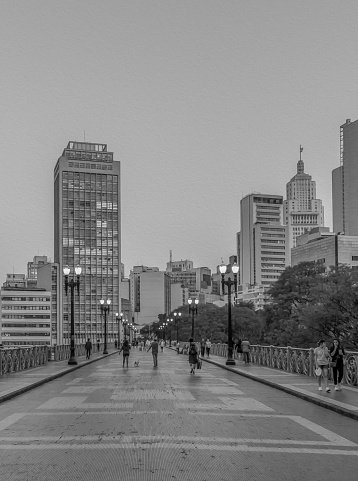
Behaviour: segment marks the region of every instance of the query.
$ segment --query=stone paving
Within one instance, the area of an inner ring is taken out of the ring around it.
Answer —
[[[187,357],[166,349],[159,357],[159,367],[154,369],[151,355],[137,350],[131,352],[129,368],[123,368],[117,353],[95,358],[89,363],[82,359],[75,370],[64,363],[48,367],[47,376],[56,378],[0,404],[0,456],[2,480],[136,480],[140,481],[175,480],[221,481],[252,480],[289,480],[318,479],[348,481],[356,479],[358,464],[358,425],[356,421],[249,378],[263,376],[269,379],[270,373],[251,366],[235,366],[229,370],[224,368],[225,360],[213,358],[194,374],[190,375]],[[0,384],[10,395],[10,382],[18,389],[22,381],[29,388],[29,379],[12,381],[9,375],[7,381]],[[32,378],[38,384],[40,375],[39,368]],[[294,385],[293,380],[285,377],[284,385]],[[244,371],[247,375],[239,375],[231,369]],[[134,367],[134,361],[139,361],[139,367]]]

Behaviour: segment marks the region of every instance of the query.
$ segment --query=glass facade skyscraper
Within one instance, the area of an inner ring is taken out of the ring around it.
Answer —
[[[80,265],[82,269],[80,280],[80,294],[75,293],[75,338],[78,343],[87,338],[102,340],[104,335],[104,322],[99,303],[100,299],[111,299],[111,310],[107,318],[108,341],[112,340],[117,332],[115,313],[120,311],[120,268],[121,264],[120,219],[120,162],[113,159],[113,153],[107,151],[107,145],[71,141],[64,150],[54,169],[54,259],[60,266],[61,295],[59,301],[60,329],[58,343],[69,343],[70,333],[70,295],[66,296],[64,290],[63,267],[69,265],[72,274],[76,265]]]

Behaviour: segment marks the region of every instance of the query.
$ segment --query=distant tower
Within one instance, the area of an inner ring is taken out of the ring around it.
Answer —
[[[312,181],[312,177],[304,172],[304,163],[301,157],[303,147],[300,146],[300,158],[297,164],[297,173],[286,185],[286,199],[284,202],[284,221],[288,228],[289,249],[296,246],[296,237],[315,227],[320,227],[324,226],[324,210],[321,199],[316,199],[316,182]]]
[[[121,310],[120,299],[121,253],[120,238],[120,162],[113,159],[113,153],[107,151],[107,145],[70,141],[55,165],[54,174],[54,260],[60,267],[60,286],[59,313],[63,337],[57,343],[68,342],[70,334],[70,297],[64,294],[63,267],[68,264],[73,274],[74,268],[78,263],[82,268],[80,283],[80,294],[75,300],[75,338],[76,342],[89,337],[93,339],[103,338],[104,324],[99,305],[100,298],[111,299],[111,309],[107,319],[107,329],[109,341],[118,330],[115,314]]]

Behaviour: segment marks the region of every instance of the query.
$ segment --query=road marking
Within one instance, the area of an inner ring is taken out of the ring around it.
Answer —
[[[275,410],[254,399],[250,398],[245,398],[233,399],[222,397],[217,398],[222,401],[229,409],[236,409],[252,411],[273,411]]]
[[[157,390],[137,389],[139,390],[125,391],[120,391],[116,390],[110,398],[110,399],[115,400],[150,400],[154,399],[161,400],[171,400],[178,401],[176,400],[190,401],[194,401],[195,399],[193,395],[188,391],[181,391],[177,390],[173,392],[171,391]]]
[[[214,394],[233,395],[243,395],[244,393],[238,389],[233,387],[220,385],[218,386],[212,385],[208,385],[204,388]]]
[[[289,416],[289,418],[293,420],[297,423],[328,440],[336,445],[345,446],[350,446],[354,447],[357,446],[356,444],[325,428],[300,416]]]
[[[75,396],[71,397],[56,397],[49,400],[36,409],[49,409],[53,410],[74,409],[76,408],[81,409],[110,409],[114,410],[121,409],[129,409],[133,407],[133,402],[125,403],[87,403],[83,402],[88,398],[83,396]]]
[[[281,439],[229,438],[219,437],[208,437],[200,436],[196,437],[184,436],[152,435],[139,435],[131,436],[121,435],[117,436],[111,435],[97,435],[59,436],[44,436],[40,435],[27,437],[22,436],[14,437],[0,437],[0,442],[15,443],[22,442],[27,443],[32,442],[43,441],[60,443],[67,442],[90,442],[94,441],[109,442],[114,442],[119,441],[122,443],[145,443],[169,441],[179,444],[184,442],[187,443],[208,443],[221,444],[226,443],[235,444],[285,444],[311,446],[324,446],[337,447],[336,441],[315,441],[303,440]],[[346,447],[358,447],[358,445],[347,440],[342,439],[346,442],[339,444],[339,446]]]
[[[189,452],[191,451],[204,450],[213,451],[263,453],[275,453],[321,455],[358,456],[358,450],[321,449],[309,448],[289,448],[256,446],[240,445],[235,446],[222,444],[220,445],[196,443],[174,443],[156,442],[116,443],[104,443],[100,440],[98,444],[61,444],[57,443],[53,444],[9,445],[0,445],[0,450],[9,450],[13,451],[28,450],[34,451],[53,450],[105,450],[112,449],[117,450],[122,449],[126,450],[131,449],[131,450],[162,449],[173,449],[177,450],[179,447]]]
[[[21,419],[25,416],[26,416],[26,413],[13,413],[5,418],[1,421],[0,422],[0,431],[1,431],[5,429],[11,425],[15,423]]]

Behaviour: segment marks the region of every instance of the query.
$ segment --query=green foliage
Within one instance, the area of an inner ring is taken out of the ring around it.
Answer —
[[[307,347],[314,346],[319,338],[325,338],[330,341],[335,337],[340,337],[347,348],[358,348],[358,274],[357,270],[344,266],[333,267],[325,271],[320,264],[310,262],[306,262],[293,267],[288,267],[269,291],[273,303],[266,307],[263,312],[265,333],[263,342],[275,345],[289,345],[299,347]]]
[[[212,342],[220,342],[227,343],[228,339],[228,306],[220,307],[213,304],[199,304],[197,313],[194,318],[194,339],[198,341],[209,338]],[[247,336],[251,343],[259,342],[263,328],[262,319],[260,313],[254,311],[246,302],[244,306],[232,306],[232,324],[233,340]],[[192,316],[187,305],[175,310],[182,313],[178,321],[179,340],[183,342],[187,342],[191,336],[192,322]],[[166,339],[176,340],[176,322],[174,321],[167,326],[165,335]],[[157,329],[167,317],[175,319],[172,312],[167,316],[163,314],[158,316],[161,321],[152,324],[151,331],[155,331],[162,338],[162,332]]]

